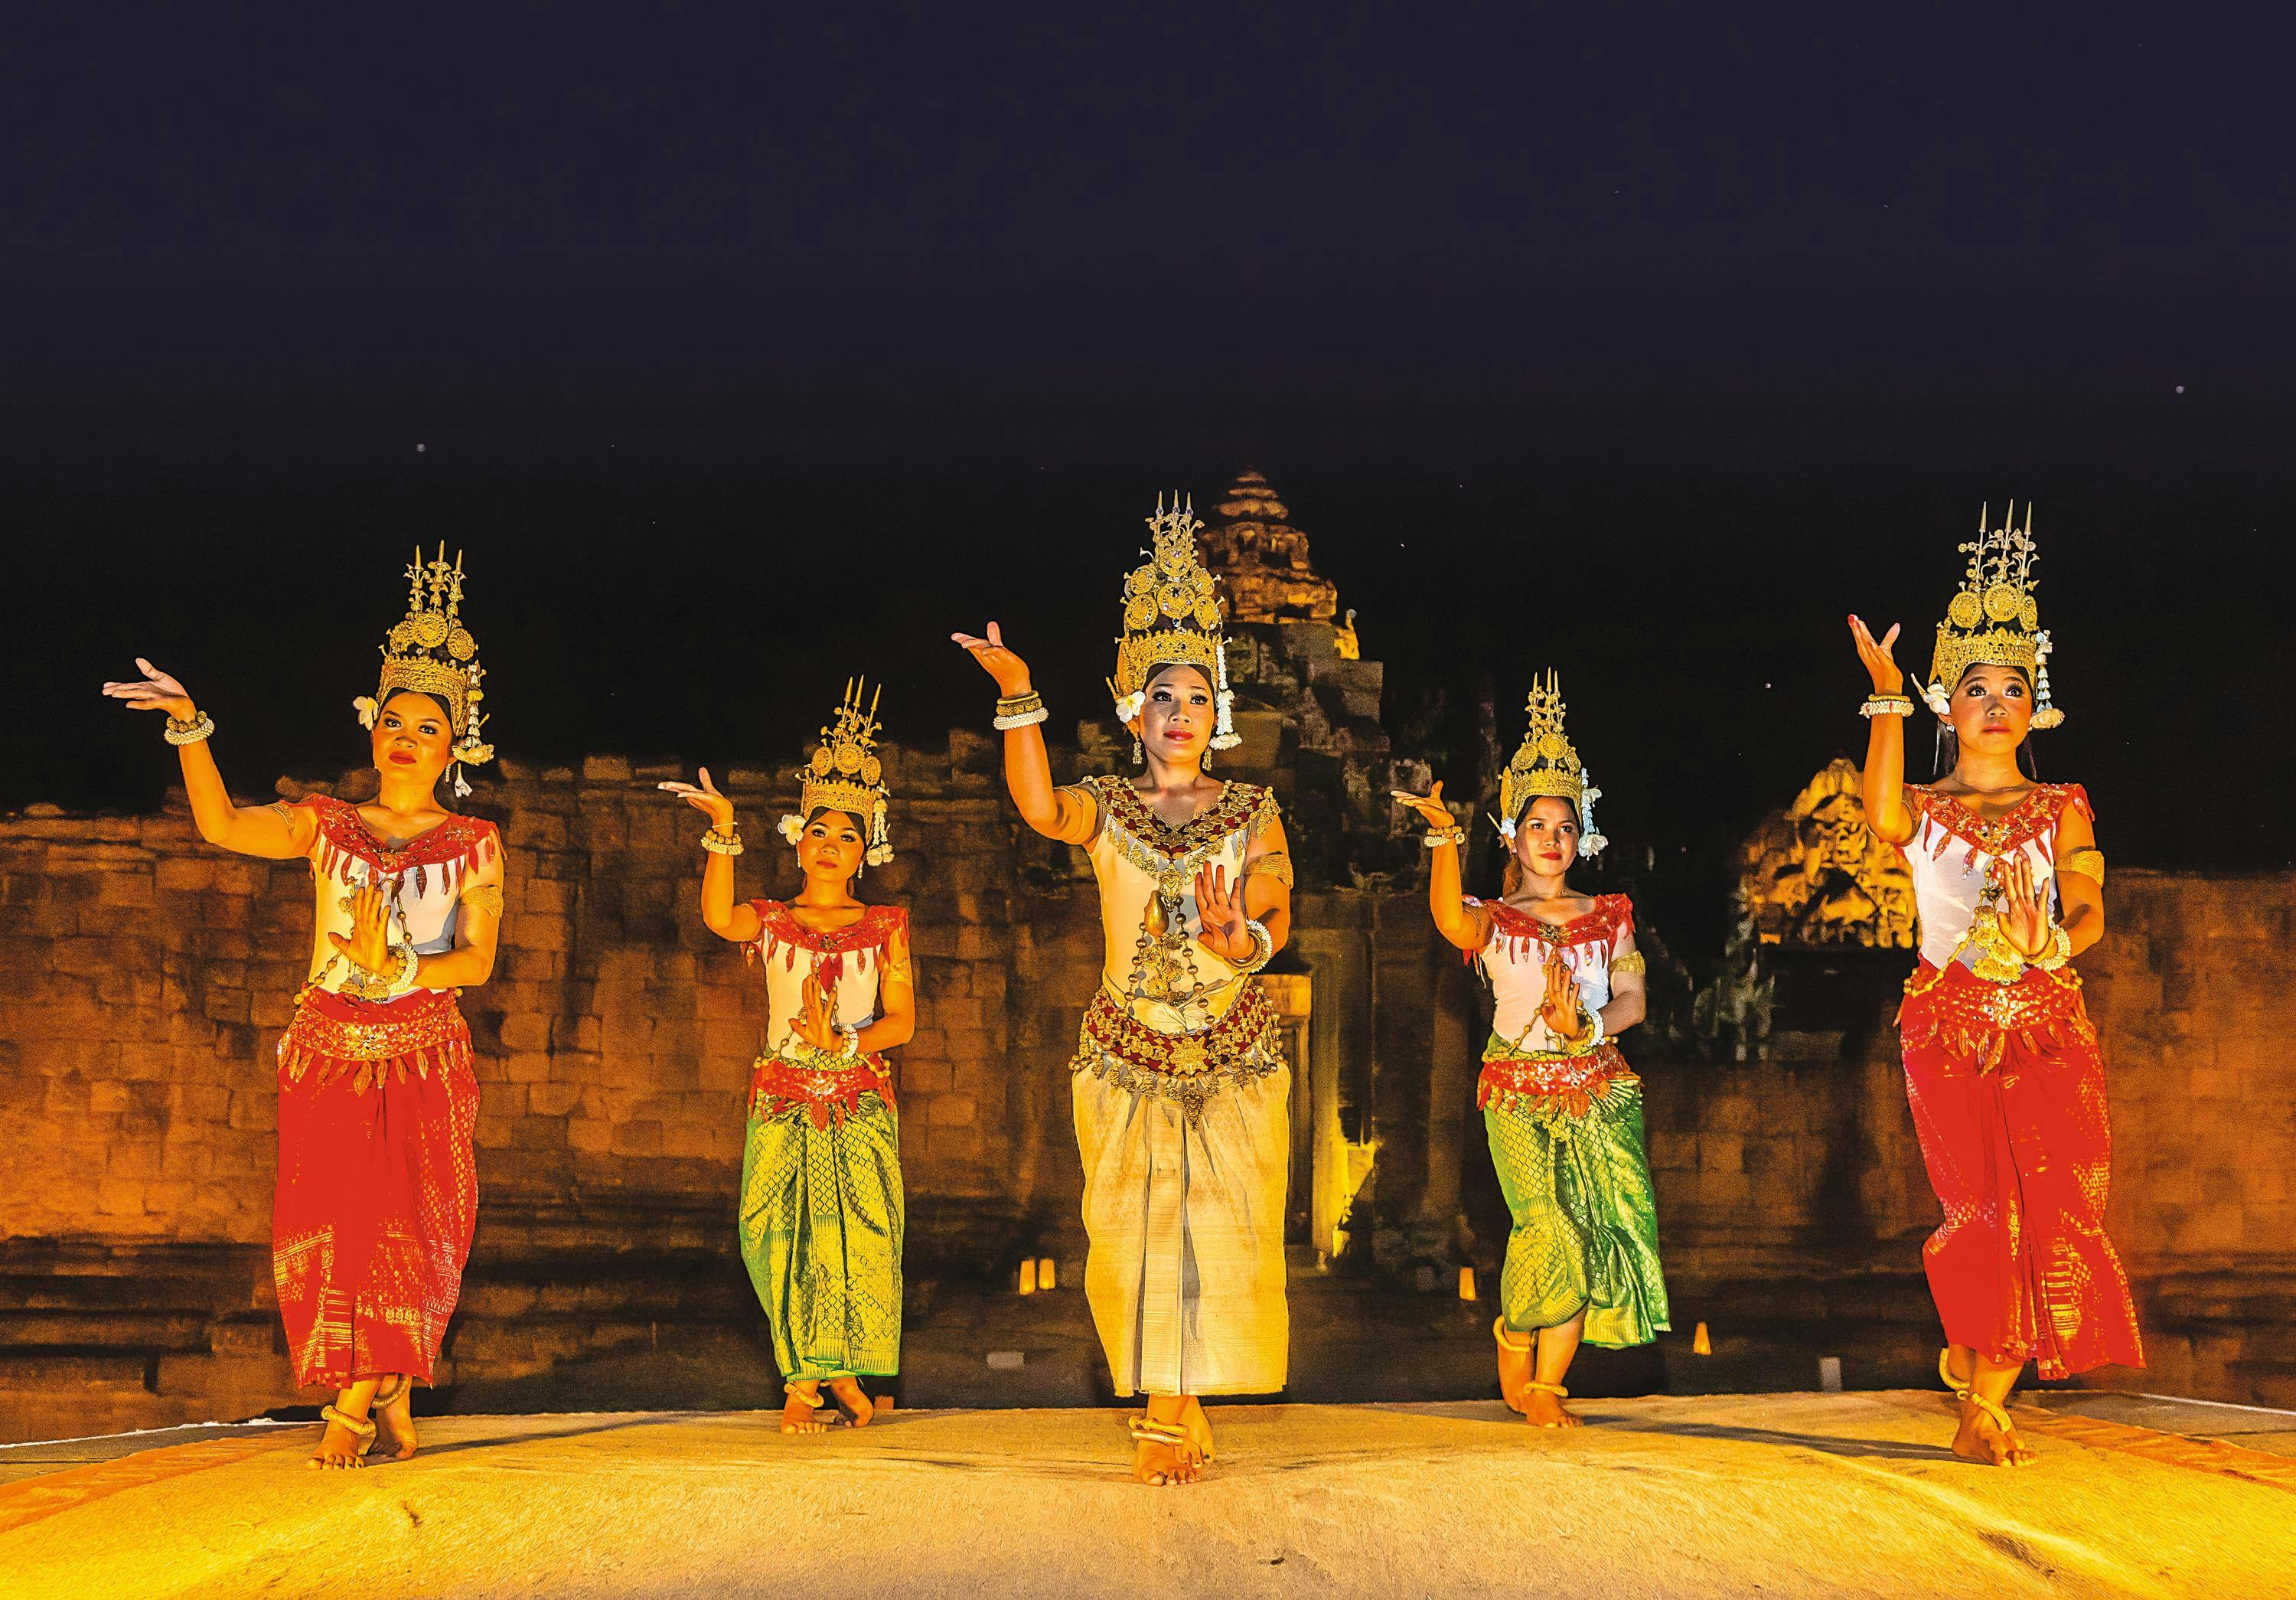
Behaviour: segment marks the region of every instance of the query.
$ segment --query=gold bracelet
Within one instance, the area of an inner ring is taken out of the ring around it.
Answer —
[[[1915,708],[1912,698],[1902,693],[1890,694],[1877,693],[1869,696],[1860,707],[1860,714],[1869,719],[1878,716],[1912,717]]]
[[[2070,943],[2069,932],[2061,923],[2054,927],[2051,947],[2044,955],[2028,958],[2028,964],[2046,972],[2054,972],[2067,964],[2071,956]]]
[[[991,726],[998,731],[1010,731],[1044,722],[1049,718],[1040,693],[1032,689],[1016,696],[999,697]]]
[[[179,747],[204,741],[215,731],[215,724],[211,716],[203,712],[194,720],[188,722],[168,716],[163,735],[169,744]]]
[[[1647,964],[1644,953],[1639,948],[1623,953],[1610,963],[1609,971],[1614,974],[1641,974],[1645,972]]]
[[[701,836],[701,842],[705,850],[717,854],[732,857],[743,853],[745,848],[740,838],[737,826],[730,825],[722,833],[714,826]]]

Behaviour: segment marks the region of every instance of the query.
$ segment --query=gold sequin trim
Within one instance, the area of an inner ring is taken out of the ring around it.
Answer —
[[[461,897],[462,901],[498,918],[502,915],[504,903],[503,890],[499,884],[481,883],[466,888]]]
[[[1287,852],[1270,851],[1246,861],[1242,866],[1241,875],[1246,878],[1255,875],[1271,875],[1287,888],[1294,885],[1294,870]]]

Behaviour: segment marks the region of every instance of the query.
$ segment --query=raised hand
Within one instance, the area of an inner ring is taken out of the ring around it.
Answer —
[[[834,1023],[832,1005],[825,988],[816,972],[806,977],[801,991],[800,1013],[794,1022],[800,1037],[817,1049],[830,1050],[840,1041]]]
[[[1255,943],[1245,927],[1246,915],[1242,902],[1242,880],[1240,876],[1231,883],[1223,866],[1207,865],[1198,870],[1193,887],[1199,909],[1200,941],[1208,950],[1236,964],[1250,957]]]
[[[1550,1034],[1567,1042],[1576,1042],[1592,1031],[1585,1022],[1576,982],[1559,949],[1550,948],[1543,964],[1546,986],[1539,1013]]]
[[[193,702],[177,680],[152,665],[147,659],[136,658],[135,664],[144,676],[142,680],[105,682],[102,692],[107,696],[126,702],[130,709],[160,710],[179,721],[190,721],[196,714]]]
[[[1868,670],[1874,690],[1876,693],[1893,694],[1904,693],[1905,672],[1894,661],[1892,652],[1900,632],[1900,626],[1893,623],[1878,643],[1863,619],[1852,614],[1848,620],[1860,661]]]
[[[658,790],[676,795],[708,816],[715,829],[722,835],[731,830],[734,818],[734,803],[717,790],[706,767],[699,769],[699,786],[675,781],[664,781],[657,784]]]
[[[1008,698],[1026,693],[1031,685],[1029,668],[1016,653],[1004,644],[998,623],[992,621],[987,624],[986,638],[960,632],[951,634],[951,639],[970,653],[997,684],[1001,694]]]
[[[1456,825],[1456,819],[1442,802],[1443,784],[1439,780],[1431,784],[1430,792],[1423,797],[1406,790],[1390,790],[1391,797],[1425,819],[1432,828],[1447,830]]]
[[[352,934],[330,933],[329,939],[340,954],[370,974],[381,972],[388,956],[388,923],[390,901],[379,887],[369,883],[355,890],[351,897]]]
[[[2000,892],[1997,913],[2001,929],[2013,946],[2030,960],[2046,954],[2052,940],[2046,891],[2035,879],[2030,858],[2021,852],[2005,860],[1998,872]]]

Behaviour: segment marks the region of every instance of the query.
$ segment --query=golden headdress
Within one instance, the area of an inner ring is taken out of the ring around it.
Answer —
[[[1550,669],[1542,679],[1535,679],[1526,701],[1529,721],[1520,747],[1501,777],[1500,816],[1493,820],[1511,846],[1523,809],[1537,797],[1548,796],[1568,800],[1579,810],[1581,854],[1598,855],[1608,842],[1594,827],[1593,805],[1601,795],[1564,731],[1564,707],[1555,673]]]
[[[2063,713],[2052,703],[2046,662],[2052,647],[2048,631],[2038,628],[2037,584],[2030,569],[2038,559],[2031,534],[2032,510],[2029,502],[2024,529],[2014,527],[2013,501],[2002,528],[1989,530],[1987,510],[1981,509],[1977,539],[1958,546],[1970,559],[1964,583],[1938,628],[1933,661],[1923,698],[1940,717],[1948,715],[1951,691],[1970,666],[1982,664],[2018,668],[2030,677],[2037,702],[2030,726],[2045,730],[2062,724]]]
[[[430,694],[446,707],[455,739],[452,753],[456,765],[480,765],[492,759],[494,747],[480,739],[487,715],[479,710],[484,670],[477,658],[477,644],[458,616],[463,578],[460,551],[449,564],[441,542],[438,557],[426,563],[418,546],[406,575],[411,586],[407,615],[390,632],[381,649],[383,660],[376,695],[354,701],[364,726],[373,728],[383,704],[395,691],[406,690]],[[454,781],[457,794],[470,792],[458,769]]]
[[[1155,513],[1146,521],[1152,537],[1149,561],[1128,575],[1124,587],[1123,634],[1119,636],[1116,675],[1108,680],[1119,721],[1128,722],[1138,714],[1150,674],[1160,665],[1187,664],[1201,668],[1214,685],[1218,717],[1210,748],[1226,750],[1240,743],[1232,725],[1233,694],[1227,681],[1220,608],[1214,579],[1201,563],[1196,536],[1205,524],[1193,513],[1192,502],[1176,495],[1168,512],[1160,494]]]
[[[781,832],[793,843],[801,833],[807,818],[820,808],[845,813],[863,825],[868,841],[864,865],[881,866],[893,857],[887,830],[888,792],[876,747],[880,725],[875,715],[882,683],[864,710],[861,704],[862,680],[852,679],[808,763],[798,770],[801,780],[800,809],[782,818]]]

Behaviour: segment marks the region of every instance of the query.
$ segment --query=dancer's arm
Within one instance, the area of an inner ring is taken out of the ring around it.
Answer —
[[[1095,803],[1079,792],[1054,787],[1040,723],[1033,723],[1004,731],[1004,769],[1008,790],[1024,822],[1039,833],[1073,845],[1091,844],[1098,821]],[[988,622],[985,637],[959,633],[950,636],[996,682],[1000,695],[1008,699],[1029,693],[1032,684],[1027,664],[1003,643],[999,624]]]
[[[702,920],[710,931],[729,941],[746,944],[758,938],[761,923],[754,907],[746,901],[737,903],[734,897],[735,875],[732,855],[705,849],[701,902]],[[672,781],[659,783],[657,788],[677,796],[709,818],[712,831],[722,836],[732,836],[734,824],[734,803],[717,790],[705,767],[699,771],[699,786]]]
[[[1454,947],[1467,951],[1481,950],[1488,942],[1491,930],[1488,913],[1480,905],[1468,902],[1463,893],[1460,846],[1447,841],[1431,849],[1429,894],[1431,913],[1439,933]],[[1459,827],[1457,820],[1442,801],[1442,783],[1436,782],[1426,797],[1398,790],[1390,792],[1424,819],[1432,832],[1450,833]]]
[[[1636,948],[1631,930],[1621,932],[1611,950],[1609,980],[1611,997],[1600,1012],[1606,1037],[1613,1037],[1645,1020],[1647,1010],[1647,989],[1645,973],[1641,970],[1620,971],[1619,959],[1635,952]]]
[[[858,1031],[858,1048],[865,1052],[880,1052],[910,1043],[915,1032],[914,982],[909,939],[905,923],[889,937],[880,973],[878,1002],[880,1014],[874,1022]]]
[[[1886,843],[1902,845],[1913,839],[1916,823],[1904,792],[1904,716],[1877,715],[1870,718],[1869,745],[1862,776],[1862,796],[1868,828]],[[1862,619],[1853,615],[1848,619],[1858,655],[1869,673],[1874,694],[1898,695],[1905,694],[1905,677],[1891,653],[1901,629],[1894,623],[1878,643]]]
[[[203,841],[234,852],[267,859],[292,859],[308,854],[316,838],[316,820],[308,808],[272,805],[243,808],[234,804],[205,738],[176,747],[195,825]],[[194,723],[200,716],[193,701],[177,681],[141,657],[135,662],[144,677],[142,681],[106,682],[102,692],[137,710],[163,711],[179,723]]]
[[[2071,953],[2077,956],[2097,943],[2105,931],[2105,915],[2101,874],[2103,868],[2093,825],[2087,816],[2076,805],[2069,802],[2060,817],[2055,846],[2058,868],[2055,878],[2062,910],[2062,922],[2070,938]],[[2094,873],[2083,870],[2082,855],[2094,866]]]

